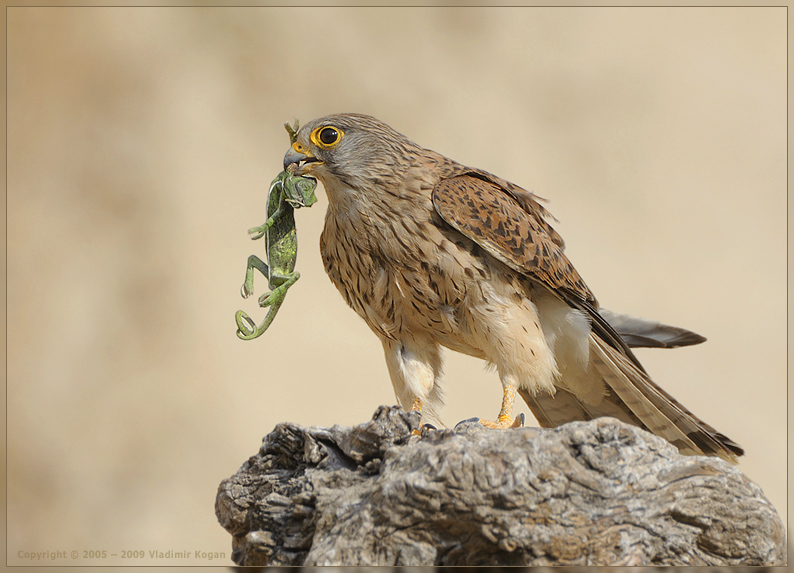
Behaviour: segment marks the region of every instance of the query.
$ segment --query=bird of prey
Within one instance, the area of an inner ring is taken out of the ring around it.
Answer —
[[[284,159],[284,168],[321,181],[329,201],[320,247],[327,273],[344,298],[381,340],[395,393],[400,405],[436,418],[441,401],[441,346],[485,360],[496,368],[503,388],[502,408],[495,422],[480,422],[496,429],[522,425],[523,415],[513,420],[512,409],[518,392],[543,427],[554,427],[567,422],[611,416],[653,432],[677,446],[682,453],[716,455],[733,462],[744,450],[693,414],[652,381],[625,341],[600,311],[597,300],[564,253],[564,242],[548,221],[554,220],[536,195],[484,170],[468,167],[422,147],[375,118],[353,113],[325,116],[303,125]],[[639,345],[666,346],[665,342],[643,335],[641,324],[638,337],[626,339]],[[614,315],[613,322],[632,323]]]

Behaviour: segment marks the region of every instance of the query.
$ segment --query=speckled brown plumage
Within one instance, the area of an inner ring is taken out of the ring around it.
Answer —
[[[733,460],[742,449],[689,412],[652,382],[625,342],[598,312],[598,302],[564,253],[564,242],[550,224],[551,217],[534,194],[484,171],[463,166],[435,152],[424,149],[375,118],[356,114],[340,114],[317,119],[302,126],[284,164],[299,164],[296,173],[316,177],[325,187],[329,202],[320,248],[328,275],[348,303],[381,339],[395,392],[404,408],[425,404],[425,413],[433,419],[441,402],[441,346],[484,359],[495,366],[504,389],[503,408],[496,426],[509,427],[513,396],[518,390],[542,425],[556,425],[572,420],[611,415],[648,429],[677,445],[683,452],[714,454]]]
[[[524,210],[511,194],[481,173],[471,172],[441,180],[433,190],[433,205],[446,222],[486,249],[488,253],[520,273],[526,273],[556,290],[563,290],[592,304],[596,303],[595,298],[563,252],[563,247],[552,239],[542,224],[543,216],[537,209]]]

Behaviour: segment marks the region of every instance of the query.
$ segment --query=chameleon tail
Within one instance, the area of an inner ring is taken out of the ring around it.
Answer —
[[[262,335],[268,328],[273,321],[283,301],[283,298],[270,306],[267,314],[260,325],[256,326],[255,322],[250,318],[248,314],[241,310],[236,312],[235,318],[238,329],[236,333],[239,338],[243,340],[252,340]]]

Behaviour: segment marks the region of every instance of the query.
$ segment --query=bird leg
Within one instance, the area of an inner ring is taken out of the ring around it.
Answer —
[[[410,410],[411,412],[415,411],[419,412],[421,417],[423,405],[421,398],[415,397],[412,403]],[[419,428],[413,430],[411,435],[420,436],[422,432],[421,431],[422,427],[426,424],[420,423]]]
[[[512,414],[515,400],[516,388],[506,383],[503,387],[503,394],[502,403],[499,415],[496,422],[492,422],[484,419],[479,420],[480,424],[488,428],[497,429],[517,428],[523,426],[524,422],[524,414],[519,414],[513,421]]]

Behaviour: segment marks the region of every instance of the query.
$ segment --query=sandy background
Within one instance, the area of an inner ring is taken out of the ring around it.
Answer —
[[[345,304],[323,272],[318,246],[327,198],[320,186],[317,206],[298,212],[301,274],[269,333],[250,343],[236,339],[233,315],[238,308],[263,317],[254,301],[239,298],[247,256],[263,248],[247,238],[246,229],[263,222],[267,185],[279,170],[289,141],[281,123],[350,110],[375,115],[426,147],[500,175],[549,199],[570,257],[605,307],[688,327],[709,338],[705,345],[672,351],[638,352],[653,378],[694,411],[747,449],[740,468],[761,487],[786,519],[786,9],[424,9],[10,8],[8,14],[8,558],[10,564],[219,564],[202,558],[149,560],[149,551],[185,550],[230,553],[230,536],[217,525],[213,509],[217,484],[257,451],[262,436],[283,420],[306,425],[357,424],[394,399],[378,340]],[[445,421],[497,414],[500,397],[498,378],[475,360],[447,353]],[[78,550],[81,558],[41,562],[19,559],[19,551]],[[103,550],[120,556],[83,560],[83,550]],[[122,560],[123,550],[144,550],[147,559]]]

